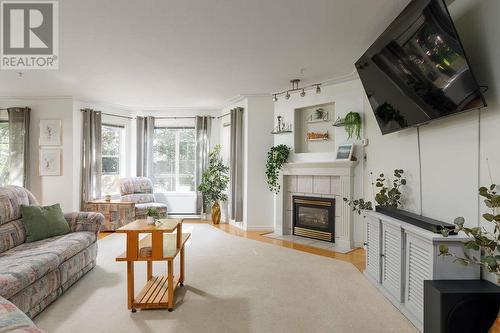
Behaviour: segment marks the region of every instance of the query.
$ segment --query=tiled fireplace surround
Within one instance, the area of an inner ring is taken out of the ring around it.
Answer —
[[[346,252],[353,248],[353,215],[351,210],[343,201],[343,197],[350,198],[353,188],[353,172],[356,162],[339,162],[301,163],[288,163],[284,168],[280,176],[281,192],[275,197],[276,209],[274,234],[285,236],[292,235],[293,202],[292,197],[296,195],[330,198],[335,198],[335,243],[334,247],[338,248],[341,252]]]

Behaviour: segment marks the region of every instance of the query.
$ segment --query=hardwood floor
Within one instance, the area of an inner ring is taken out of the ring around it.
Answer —
[[[326,257],[349,262],[355,266],[360,272],[363,272],[365,268],[365,250],[361,248],[356,249],[348,253],[344,254],[313,247],[284,240],[278,240],[263,236],[263,235],[272,231],[273,230],[265,231],[245,231],[229,224],[224,224],[214,225],[209,221],[203,221],[191,219],[185,219],[185,223],[205,223],[210,224],[214,227],[219,229],[232,235],[238,236],[280,246],[297,250]],[[101,232],[97,239],[101,239],[113,233],[111,232]]]

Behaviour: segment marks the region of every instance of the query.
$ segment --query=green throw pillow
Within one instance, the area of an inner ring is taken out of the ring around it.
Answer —
[[[68,223],[65,218],[59,203],[51,206],[21,205],[22,220],[26,231],[26,242],[32,242],[55,236],[66,234],[70,232],[70,228]]]

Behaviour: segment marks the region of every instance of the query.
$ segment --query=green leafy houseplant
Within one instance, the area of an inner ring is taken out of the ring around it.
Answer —
[[[493,231],[489,232],[483,227],[466,227],[464,224],[466,220],[462,217],[458,217],[453,221],[456,226],[455,231],[461,231],[473,239],[464,243],[464,248],[482,252],[479,257],[465,253],[463,257],[458,256],[450,252],[447,246],[441,245],[439,249],[441,255],[454,257],[456,262],[466,265],[472,264],[481,266],[490,272],[496,274],[498,283],[500,284],[500,257],[499,253],[500,249],[500,196],[496,191],[496,185],[492,184],[489,188],[483,187],[479,188],[479,195],[484,198],[484,202],[490,211],[482,216],[486,221],[493,224]],[[441,231],[446,238],[450,232],[446,230]]]
[[[148,208],[146,212],[146,216],[157,218],[159,217],[159,211],[155,208]]]
[[[373,185],[380,190],[375,196],[375,202],[380,206],[398,208],[401,204],[401,198],[402,194],[401,189],[408,183],[404,177],[403,179],[404,169],[394,169],[394,179],[391,184],[391,187],[387,186],[387,182],[383,173],[381,173]],[[362,198],[353,200],[344,197],[343,199],[353,210],[359,214],[364,210],[373,210],[373,206],[371,201],[366,201]]]
[[[344,118],[344,126],[346,131],[348,135],[348,139],[350,139],[354,136],[352,135],[355,134],[357,139],[361,139],[360,133],[361,131],[361,117],[359,113],[355,112],[349,112]]]
[[[198,187],[198,189],[203,195],[203,201],[205,205],[209,203],[216,204],[220,201],[227,201],[227,195],[223,192],[227,189],[229,181],[229,167],[225,166],[220,155],[220,145],[216,145],[209,156],[209,164],[207,169],[203,172],[201,182]]]
[[[271,148],[267,155],[266,170],[267,182],[270,190],[275,193],[279,193],[280,187],[278,180],[279,173],[283,165],[287,161],[290,151],[290,147],[282,144]]]

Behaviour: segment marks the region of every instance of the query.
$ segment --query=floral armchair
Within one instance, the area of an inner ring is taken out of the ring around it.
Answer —
[[[147,210],[150,208],[156,208],[158,211],[161,218],[167,217],[167,204],[156,202],[153,190],[153,183],[149,178],[143,177],[131,177],[129,178],[124,178],[120,179],[120,186],[121,200],[133,202],[135,203],[135,219],[145,219]]]

